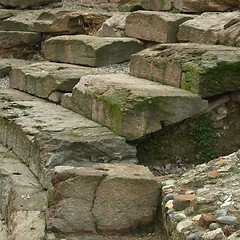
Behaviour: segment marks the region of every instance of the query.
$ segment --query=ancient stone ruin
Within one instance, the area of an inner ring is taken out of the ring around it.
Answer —
[[[240,0],[234,0],[83,0],[0,0],[0,217],[0,240],[118,240],[122,239],[163,240],[240,240],[240,120]]]

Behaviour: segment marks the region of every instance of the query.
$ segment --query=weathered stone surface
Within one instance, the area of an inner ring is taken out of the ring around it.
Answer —
[[[106,14],[95,12],[72,11],[58,10],[30,10],[26,11],[12,10],[0,10],[0,30],[9,31],[21,31],[34,32],[45,33],[52,34],[50,33],[61,34],[88,34],[96,31],[100,28],[102,24],[109,16]]]
[[[123,62],[129,60],[131,55],[143,49],[141,42],[135,39],[131,38],[103,38],[94,36],[78,35],[73,36],[63,36],[55,37],[51,38],[45,42],[45,56],[47,60],[58,62],[63,62],[84,65],[98,67],[96,66],[100,66]]]
[[[71,92],[73,87],[78,83],[82,76],[92,74],[97,74],[98,71],[90,68],[77,66],[66,64],[46,62],[41,62],[39,63],[34,63],[30,65],[17,68],[13,68],[13,69],[10,75],[10,83],[11,87],[19,90],[24,91],[42,98],[57,98],[50,94],[58,91],[60,93]]]
[[[125,29],[126,17],[131,13],[126,13],[122,12],[124,13],[116,13],[110,18],[106,20],[98,31],[98,36],[103,37],[121,37],[125,36]]]
[[[51,229],[56,229],[61,232],[70,233],[88,232],[95,233],[124,233],[136,230],[140,225],[142,229],[154,225],[156,219],[160,190],[160,185],[155,179],[150,171],[146,167],[134,165],[111,164],[101,164],[88,168],[65,168],[56,167],[56,173],[52,179],[53,187],[49,193],[52,199],[49,210],[48,227]]]
[[[0,0],[0,5],[3,5],[5,7],[14,7],[23,9],[33,7],[44,5],[57,2],[59,2],[62,0]]]
[[[21,67],[29,64],[30,62],[25,60],[19,59],[5,58],[7,59],[0,58],[0,77],[4,77],[9,75],[9,74],[13,67],[14,68]]]
[[[17,159],[15,155],[10,152],[1,145],[0,148],[0,193],[1,191],[0,199],[1,211],[8,227],[8,238],[1,238],[3,239],[20,240],[18,239],[36,240],[43,239],[45,235],[45,215],[47,203],[46,196],[46,191],[44,191],[34,176],[26,166]]]
[[[240,49],[232,47],[197,44],[191,44],[183,43],[181,44],[162,44],[149,49],[144,50],[136,54],[132,55],[130,65],[130,73],[135,76],[145,78],[163,83],[169,85],[182,88],[192,92],[197,93],[205,97],[213,96],[228,91],[237,91],[240,87],[240,77],[239,73],[240,55]]]
[[[199,1],[191,0],[174,0],[173,2],[174,8],[182,12],[196,13],[207,12],[211,12],[225,11],[233,9],[239,6],[240,6],[240,4],[239,0],[224,0],[220,1],[216,0],[197,0]]]
[[[144,11],[139,11],[131,13],[127,18],[126,21],[126,26],[125,31],[127,36],[141,39],[149,41],[160,42],[158,43],[176,42],[177,38],[177,33],[179,25],[188,20],[193,18],[194,16],[190,15],[180,14],[176,14],[164,12]]]
[[[154,11],[167,11],[172,9],[172,1],[170,0],[122,0],[122,1],[120,0],[119,5],[119,9],[123,11],[131,11],[141,9],[149,10]]]
[[[177,37],[180,42],[191,42],[219,44],[236,46],[240,46],[240,39],[239,35],[240,31],[240,14],[239,10],[234,12],[218,13],[204,13],[201,15],[180,25],[179,30]]]
[[[83,77],[79,83],[73,88],[73,97],[74,101],[82,110],[87,117],[96,121],[103,125],[108,127],[116,133],[126,137],[129,140],[137,139],[149,133],[157,131],[162,128],[161,122],[167,125],[175,123],[201,112],[207,107],[207,102],[201,99],[199,96],[180,89],[162,85],[151,81],[149,81],[123,74],[107,74],[103,75],[91,75]]]
[[[21,58],[22,57],[26,58],[30,55],[31,56],[35,53],[40,51],[41,43],[42,38],[40,33],[28,32],[7,31],[0,31],[0,55],[3,57],[17,57]]]
[[[127,144],[124,138],[115,135],[107,129],[79,115],[60,106],[38,99],[17,91],[8,89],[10,90],[1,91],[1,99],[6,99],[1,101],[1,107],[0,116],[1,114],[0,138],[4,145],[11,149],[28,165],[31,170],[39,179],[44,186],[48,187],[52,168],[59,165],[88,166],[98,162],[125,162],[136,163],[135,148]]]

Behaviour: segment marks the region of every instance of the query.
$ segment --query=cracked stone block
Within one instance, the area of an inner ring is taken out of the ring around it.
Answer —
[[[87,117],[109,128],[117,134],[125,137],[129,140],[138,139],[150,133],[158,131],[162,128],[162,124],[166,125],[170,125],[197,114],[201,113],[207,109],[207,101],[203,100],[200,96],[181,89],[163,85],[155,82],[135,77],[125,74],[105,74],[101,75],[94,75],[84,76],[78,84],[74,87],[72,95],[73,100]]]
[[[161,44],[145,50],[131,56],[130,67],[130,74],[134,76],[144,78],[190,91],[199,94],[203,97],[208,97],[224,93],[228,91],[234,92],[238,90],[240,86],[240,76],[239,72],[240,56],[240,49],[236,47],[232,47],[220,45],[211,45],[192,43],[181,43],[177,44]]]
[[[129,145],[123,137],[117,136],[108,129],[86,118],[63,107],[12,89],[1,90],[0,99],[1,99],[0,124],[0,138],[1,142],[15,153],[28,165],[30,169],[37,177],[44,187],[49,187],[52,170],[55,166],[63,165],[82,166],[89,166],[94,164],[103,162],[114,163],[120,162],[135,163],[137,162],[135,147]]]
[[[95,67],[124,62],[129,60],[131,55],[143,49],[143,46],[141,42],[135,39],[122,37],[117,38],[113,37],[101,37],[82,35],[76,35],[72,36],[61,36],[55,37],[48,39],[45,43],[45,58],[50,61],[70,63],[82,65]]]
[[[11,87],[31,94],[43,98],[49,98],[49,100],[59,99],[59,97],[51,95],[55,92],[59,92],[63,93],[72,92],[73,87],[78,83],[82,76],[87,75],[100,73],[97,70],[90,68],[67,64],[56,63],[46,62],[40,62],[16,68],[13,68],[9,78]]]
[[[240,46],[240,37],[239,39],[240,31],[240,11],[233,11],[235,12],[215,13],[204,13],[197,17],[191,20],[185,22],[179,26],[179,31],[177,37],[179,42],[191,42],[211,44],[219,44],[235,46]]]
[[[126,19],[125,32],[127,36],[148,41],[163,43],[172,43],[177,41],[177,34],[179,25],[188,20],[195,17],[191,15],[181,14],[176,14],[164,12],[146,11],[138,11],[130,14]]]
[[[61,167],[56,167],[52,182],[53,187],[49,191],[49,197],[48,228],[63,233],[125,233],[137,230],[141,225],[141,229],[148,227],[153,227],[156,220],[158,202],[159,204],[160,185],[155,179],[149,169],[143,166],[123,164],[100,164],[85,168]]]

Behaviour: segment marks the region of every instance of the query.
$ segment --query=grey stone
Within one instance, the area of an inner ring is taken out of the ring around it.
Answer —
[[[42,98],[49,98],[51,101],[52,96],[51,93],[56,92],[60,92],[64,93],[67,92],[71,92],[73,87],[78,83],[82,76],[91,74],[95,74],[99,73],[99,71],[89,68],[77,66],[66,64],[46,62],[41,62],[37,63],[34,63],[30,65],[17,68],[13,68],[13,69],[10,75],[10,83],[11,87],[19,90],[24,91]],[[60,97],[54,102],[60,100]]]
[[[239,89],[240,75],[238,74],[240,61],[240,49],[236,47],[219,46],[189,43],[182,43],[180,44],[161,44],[145,50],[131,56],[130,67],[130,74],[139,77],[141,77],[156,81],[169,85],[181,88],[199,94],[204,97],[212,96],[223,93],[227,91],[235,91]]]
[[[211,230],[215,230],[222,227],[221,226],[221,225],[217,223],[211,223],[209,226],[210,231]]]
[[[85,116],[111,129],[117,134],[124,136],[129,140],[137,139],[144,136],[149,133],[162,129],[161,122],[167,125],[175,123],[199,113],[203,111],[207,108],[207,102],[203,100],[197,95],[191,93],[180,89],[162,85],[161,84],[134,77],[124,74],[105,74],[103,75],[91,75],[83,77],[79,83],[73,88],[73,97],[74,101],[79,107],[84,112]]]
[[[236,46],[240,46],[240,41],[239,36],[240,30],[239,26],[240,26],[240,11],[233,11],[235,12],[217,13],[204,13],[201,15],[180,25],[177,37],[179,42],[193,42],[211,44],[219,44]]]
[[[60,2],[60,0],[0,0],[0,4],[6,7],[12,7],[19,8],[23,9],[33,7],[44,5],[57,2]]]
[[[222,229],[220,228],[218,228],[218,229],[210,231],[211,232],[206,232],[202,237],[203,240],[224,240],[228,238],[224,235],[224,234]]]
[[[228,225],[232,225],[236,222],[237,218],[235,216],[231,216],[227,215],[225,216],[221,216],[217,218],[217,221],[220,223]]]
[[[10,148],[28,165],[31,170],[38,178],[41,183],[47,188],[50,183],[51,169],[59,165],[88,166],[98,162],[123,162],[136,163],[136,152],[135,148],[127,144],[124,138],[115,135],[109,130],[69,110],[51,103],[30,96],[14,90],[1,90],[1,98],[10,101],[1,104],[2,107],[0,116],[1,120],[0,133],[0,138],[3,143]]]
[[[107,37],[103,38],[94,36],[80,35],[76,35],[72,36],[63,36],[55,37],[48,39],[45,43],[45,57],[50,61],[70,63],[82,65],[95,67],[124,62],[129,60],[131,55],[143,49],[141,42],[135,39],[131,38],[121,38]]]
[[[199,240],[200,239],[198,235],[194,233],[192,233],[185,239],[188,240]]]
[[[142,229],[147,226],[154,225],[160,191],[160,186],[154,178],[150,171],[146,167],[135,165],[113,164],[100,164],[87,168],[80,168],[60,169],[56,168],[56,172],[53,178],[53,187],[49,193],[52,199],[49,210],[48,228],[51,229],[53,228],[65,233],[70,233],[89,232],[94,233],[98,232],[105,233],[126,233],[130,231],[134,231],[140,224]]]
[[[139,11],[131,13],[128,17],[127,16],[125,29],[126,35],[132,37],[149,41],[157,42],[162,43],[168,43],[168,42],[172,43],[177,41],[177,36],[178,26],[184,22],[188,20],[193,18],[195,16],[180,14],[176,14],[163,12],[147,11]]]

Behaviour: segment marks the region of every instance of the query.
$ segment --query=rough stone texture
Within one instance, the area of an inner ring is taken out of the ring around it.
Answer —
[[[194,16],[190,15],[180,14],[176,14],[163,12],[147,11],[138,11],[132,13],[127,17],[125,31],[127,36],[154,42],[165,43],[169,42],[171,43],[177,41],[177,33],[179,25],[188,20],[193,18]]]
[[[126,17],[131,13],[115,13],[112,17],[106,20],[98,31],[98,36],[103,37],[121,37],[125,36],[125,29]]]
[[[81,10],[77,11],[68,11],[59,9],[61,10],[30,10],[26,11],[12,10],[0,10],[0,30],[9,31],[19,31],[34,32],[45,33],[52,34],[50,33],[61,34],[88,34],[96,32],[100,28],[102,24],[109,16],[109,15],[92,11],[93,12],[85,12]]]
[[[201,15],[180,25],[179,30],[177,37],[179,42],[192,42],[218,44],[237,46],[240,46],[240,14],[239,10],[234,12],[218,13],[204,13]]]
[[[47,188],[50,183],[49,178],[51,174],[51,169],[57,165],[88,166],[98,162],[125,162],[136,163],[135,148],[127,144],[124,138],[115,135],[107,129],[77,114],[62,107],[30,96],[15,90],[1,90],[1,109],[0,114],[1,116],[0,137],[4,145],[11,149],[28,165],[31,170],[38,178],[41,183]]]
[[[58,93],[61,94],[68,92],[71,92],[73,87],[78,83],[82,76],[92,74],[96,74],[99,72],[94,69],[66,64],[55,63],[47,62],[41,62],[37,63],[34,63],[30,65],[17,68],[13,68],[13,69],[10,75],[10,87],[21,90],[37,96],[43,98],[48,98],[49,100],[59,98]],[[54,96],[54,92],[59,92],[57,93]],[[54,102],[58,102],[57,100]]]
[[[233,9],[240,6],[240,1],[238,0],[220,0],[222,1],[214,0],[197,0],[199,1],[191,0],[174,0],[173,2],[174,8],[182,12],[193,13],[210,12],[214,12],[225,11]]]
[[[3,5],[5,7],[12,7],[24,9],[26,8],[35,7],[52,3],[59,2],[62,0],[0,0],[0,5]]]
[[[0,148],[0,191],[1,193],[0,198],[1,212],[8,228],[7,231],[8,238],[6,237],[0,239],[18,240],[22,239],[31,240],[39,240],[45,238],[45,215],[47,203],[46,197],[46,193],[28,168],[16,158],[16,156],[1,145]]]
[[[196,199],[187,208],[180,212],[173,208],[165,210],[165,225],[170,236],[174,239],[178,239],[182,240],[186,239],[186,235],[194,234],[198,236],[198,239],[210,240],[211,239],[237,239],[236,236],[240,236],[240,214],[239,210],[240,202],[239,174],[240,158],[240,151],[239,151],[228,156],[218,158],[206,163],[199,165],[188,171],[181,176],[173,175],[166,176],[162,179],[163,189],[163,197],[170,192],[174,195],[181,194],[196,194]],[[209,179],[208,173],[216,169],[221,174],[217,179]],[[179,213],[184,213],[186,216],[184,220],[177,222],[174,216]],[[210,222],[215,224],[217,228],[215,229],[210,228]],[[226,227],[230,227],[231,232],[226,232]],[[217,219],[225,220],[224,222],[220,223]],[[180,224],[183,228],[179,228]],[[231,220],[230,223],[226,220]],[[187,221],[189,224],[185,225]]]
[[[119,9],[122,11],[131,11],[141,9],[149,10],[154,11],[168,11],[172,9],[172,1],[170,0],[120,0],[119,5]]]
[[[175,123],[199,113],[203,112],[207,107],[207,102],[201,99],[199,96],[180,89],[162,85],[151,81],[149,81],[123,74],[106,74],[104,75],[91,75],[83,77],[79,83],[73,88],[73,97],[74,101],[82,110],[87,117],[108,127],[116,133],[126,137],[129,140],[137,139],[149,133],[157,131],[161,129],[163,124],[167,125]]]
[[[136,54],[132,55],[130,65],[130,74],[136,76],[145,78],[163,83],[169,85],[182,88],[192,92],[197,93],[204,97],[212,96],[223,93],[227,91],[235,91],[239,89],[240,85],[240,76],[239,72],[240,56],[240,49],[238,48],[222,46],[184,43],[182,44],[164,44],[155,46],[152,48],[144,50]]]
[[[95,67],[124,62],[129,60],[131,55],[143,49],[141,42],[135,39],[131,38],[103,38],[94,36],[78,35],[74,36],[63,36],[55,37],[51,38],[45,42],[45,56],[47,60],[58,62],[63,62],[84,65],[91,66]]]
[[[41,43],[42,38],[40,33],[28,32],[7,31],[6,31],[0,31],[0,55],[3,57],[28,58],[34,54],[40,51]]]
[[[4,59],[0,58],[0,78],[8,76],[10,72],[12,69],[13,68],[21,67],[29,64],[31,62],[24,60],[20,59],[16,59],[8,58]]]
[[[51,200],[49,209],[48,228],[52,229],[56,229],[61,232],[68,233],[90,232],[93,233],[125,233],[136,230],[139,227],[144,228],[153,226],[156,220],[160,189],[160,184],[156,181],[151,173],[146,167],[134,165],[108,164],[101,164],[88,168],[65,168],[56,167],[56,173],[52,179],[53,187],[49,193]]]

